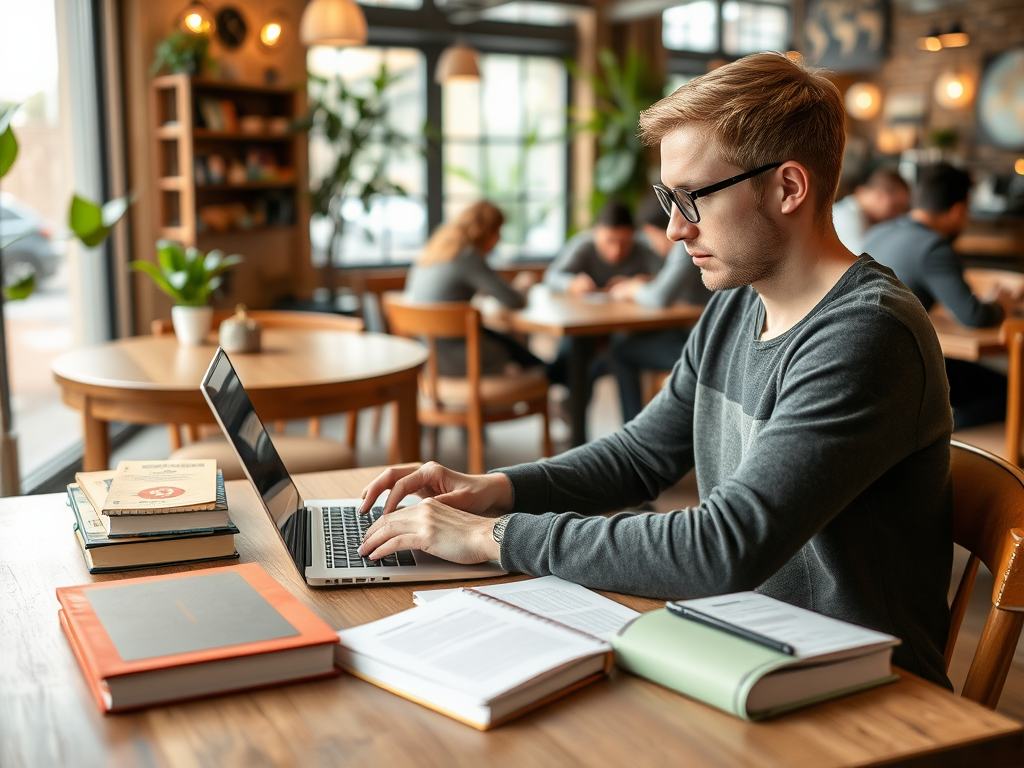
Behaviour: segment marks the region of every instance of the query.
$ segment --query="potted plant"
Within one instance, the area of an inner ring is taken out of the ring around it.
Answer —
[[[186,345],[201,345],[211,330],[213,309],[208,304],[211,294],[221,286],[224,274],[244,260],[239,254],[225,256],[221,250],[213,250],[206,254],[193,247],[184,248],[178,242],[160,239],[157,243],[158,264],[142,261],[135,261],[130,264],[132,269],[148,274],[159,289],[169,296],[174,302],[172,309],[172,323],[179,343]]]
[[[185,73],[191,75],[201,75],[205,69],[211,68],[212,61],[208,55],[210,39],[206,33],[194,33],[181,30],[176,30],[158,44],[156,48],[156,56],[149,73],[155,74],[165,67],[170,73]]]

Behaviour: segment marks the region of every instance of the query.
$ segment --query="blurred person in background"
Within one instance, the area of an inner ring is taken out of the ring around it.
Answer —
[[[883,167],[876,170],[850,194],[835,203],[833,207],[833,223],[841,242],[856,256],[864,252],[864,237],[873,226],[904,214],[909,210],[910,190],[906,182],[893,167]]]

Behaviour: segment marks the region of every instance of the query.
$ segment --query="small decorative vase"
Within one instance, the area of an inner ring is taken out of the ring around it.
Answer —
[[[240,304],[236,306],[236,314],[222,322],[219,329],[219,339],[220,345],[227,353],[250,353],[259,352],[261,343],[261,327],[259,323],[247,315],[245,306]]]
[[[212,327],[213,309],[208,306],[201,307],[185,306],[172,306],[172,322],[179,344],[189,346],[197,346],[203,344]]]

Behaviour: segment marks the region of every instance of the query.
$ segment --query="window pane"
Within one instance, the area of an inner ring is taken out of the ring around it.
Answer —
[[[663,95],[667,97],[680,87],[694,80],[699,75],[693,74],[669,74],[666,78],[666,82]]]
[[[444,180],[444,214],[447,221],[480,197],[488,197],[501,207],[507,219],[496,254],[503,256],[553,256],[564,242],[566,193],[566,70],[559,58],[486,54],[481,57],[482,79],[479,85],[454,84],[443,87]]]
[[[788,47],[789,35],[789,9],[778,5],[730,0],[726,0],[722,8],[723,22],[723,49],[728,54],[741,55],[770,50],[784,50]]]
[[[663,13],[663,43],[666,48],[673,50],[686,50],[698,52],[715,52],[718,47],[718,5],[716,0],[694,0],[694,1],[666,9]]]
[[[566,26],[574,24],[578,13],[573,7],[535,0],[514,0],[484,9],[481,14],[481,18],[488,21],[492,21],[538,25],[543,26]]]
[[[368,213],[351,189],[341,209],[344,220],[344,239],[333,255],[337,264],[404,262],[413,258],[426,239],[426,163],[420,151],[426,108],[426,63],[422,52],[412,49],[310,47],[307,59],[309,72],[332,80],[328,95],[337,99],[337,88],[332,83],[340,76],[347,89],[363,97],[372,93],[372,81],[383,63],[395,79],[386,92],[388,126],[407,140],[399,147],[371,146],[354,172],[358,178],[367,179],[378,164],[384,163],[386,180],[404,190],[405,194],[373,197]],[[309,140],[310,188],[317,189],[320,180],[330,175],[340,155],[347,147],[329,141],[321,132],[311,131]],[[329,219],[313,215],[310,228],[314,265],[325,264],[333,225]],[[350,109],[343,117],[350,126],[355,113]]]
[[[410,9],[414,10],[422,7],[422,0],[356,0],[359,4],[368,6],[392,8],[405,10]]]

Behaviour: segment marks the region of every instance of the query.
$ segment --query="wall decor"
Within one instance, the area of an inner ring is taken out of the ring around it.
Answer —
[[[223,46],[230,50],[236,49],[242,45],[245,39],[247,31],[247,25],[240,11],[234,7],[228,6],[218,11],[216,15],[216,35]]]
[[[885,45],[888,29],[889,9],[887,0],[813,0],[808,3],[804,21],[805,55],[816,65],[829,68],[837,72],[856,72],[877,69],[883,62]]]
[[[982,76],[976,101],[978,124],[982,139],[999,147],[1013,149],[1024,148],[1024,46],[1004,52],[993,58],[986,67]]]

